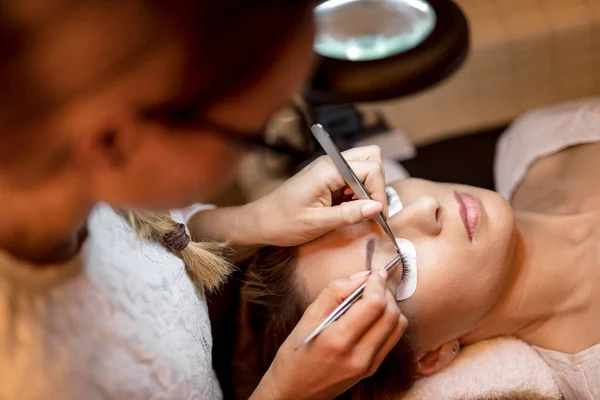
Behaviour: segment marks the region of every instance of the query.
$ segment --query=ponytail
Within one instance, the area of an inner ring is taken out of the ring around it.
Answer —
[[[198,289],[212,292],[219,288],[233,269],[232,265],[227,259],[230,253],[227,244],[218,242],[196,242],[191,240],[185,229],[185,225],[175,222],[168,213],[158,213],[142,211],[130,211],[119,211],[127,220],[138,237],[143,240],[150,240],[163,246],[183,260],[187,274]]]

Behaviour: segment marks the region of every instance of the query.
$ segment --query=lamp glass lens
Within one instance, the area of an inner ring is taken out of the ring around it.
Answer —
[[[317,53],[326,57],[345,60],[358,61],[374,60],[389,57],[410,50],[424,41],[435,27],[436,19],[435,13],[431,6],[424,0],[328,0],[318,5],[314,10],[317,26],[317,35],[314,48]]]

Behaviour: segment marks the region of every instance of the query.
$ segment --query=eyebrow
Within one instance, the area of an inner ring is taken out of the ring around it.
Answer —
[[[366,246],[366,269],[369,271],[373,270],[372,269],[372,260],[375,249],[375,238],[371,238],[367,241]]]

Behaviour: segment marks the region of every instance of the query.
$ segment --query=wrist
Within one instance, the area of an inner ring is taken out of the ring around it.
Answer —
[[[266,215],[262,210],[262,206],[258,200],[244,205],[237,207],[234,216],[232,224],[231,239],[232,244],[249,247],[257,247],[268,243],[265,227],[264,228]]]
[[[273,230],[273,222],[276,210],[270,209],[271,207],[264,197],[260,199],[245,205],[244,229],[248,232],[247,234],[251,241],[248,245],[257,246],[273,245],[275,239],[272,234]]]
[[[251,395],[249,400],[286,400],[291,399],[291,397],[287,397],[278,389],[273,380],[271,368],[269,368],[261,380],[259,384],[255,390]]]

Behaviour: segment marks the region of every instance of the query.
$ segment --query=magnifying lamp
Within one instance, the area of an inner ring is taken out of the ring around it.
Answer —
[[[332,58],[353,61],[360,61],[386,58],[406,51],[416,46],[424,41],[434,28],[436,20],[436,15],[432,7],[426,1],[420,0],[329,0],[317,6],[314,11],[318,32],[314,48],[317,53]]]
[[[304,94],[305,100],[314,105],[378,101],[404,96],[424,89],[440,81],[456,70],[465,59],[469,44],[469,36],[467,22],[460,8],[451,0],[326,0],[319,3],[314,10],[317,32],[314,49],[320,58],[314,77]]]

